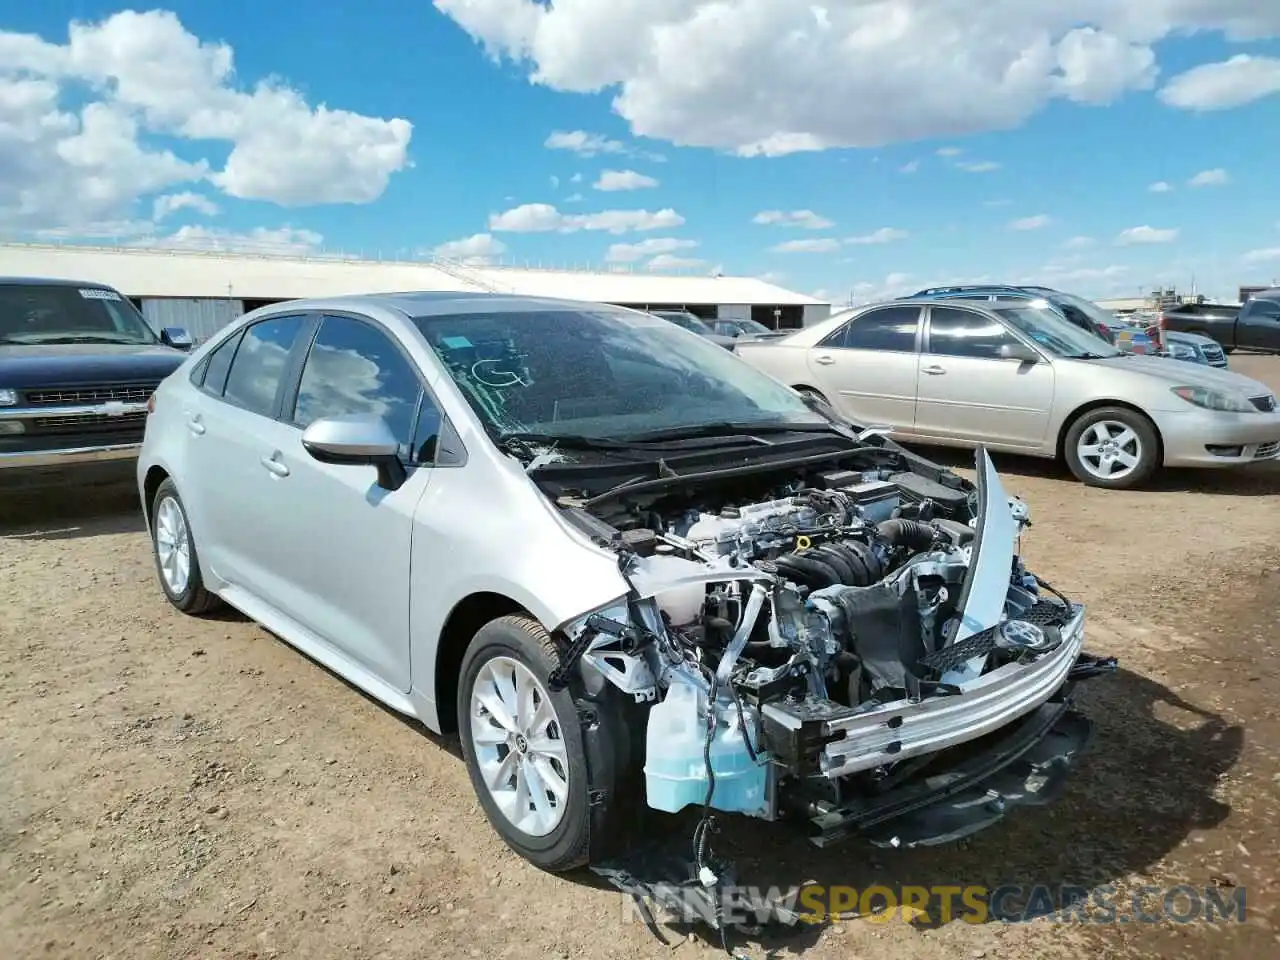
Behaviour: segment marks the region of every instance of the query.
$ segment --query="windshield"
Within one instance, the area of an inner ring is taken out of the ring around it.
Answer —
[[[760,322],[752,320],[745,319],[743,320],[735,321],[741,330],[746,333],[757,334],[775,332]]]
[[[420,317],[414,321],[474,410],[493,434],[533,434],[618,439],[656,431],[691,429],[724,423],[810,426],[830,423],[792,391],[715,344],[647,314],[601,307],[538,312],[520,311]]]
[[[0,288],[0,343],[93,342],[131,344],[151,344],[157,342],[156,337],[140,313],[131,302],[110,289],[50,284],[2,284]]]
[[[1054,291],[1047,297],[1052,301],[1057,301],[1075,307],[1093,322],[1106,328],[1117,325],[1117,318],[1112,312],[1105,310],[1091,301],[1073,294]]]
[[[1048,305],[1039,307],[1028,304],[1016,306],[996,306],[994,311],[1010,325],[1053,355],[1071,358],[1120,356],[1121,352],[1107,342],[1067,321],[1061,314]]]
[[[701,319],[691,314],[679,312],[655,312],[654,315],[669,321],[687,330],[703,335],[714,333],[712,329]]]

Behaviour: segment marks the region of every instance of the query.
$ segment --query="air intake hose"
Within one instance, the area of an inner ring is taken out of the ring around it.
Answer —
[[[937,535],[934,528],[926,524],[908,519],[895,518],[878,523],[876,529],[880,537],[893,546],[906,548],[913,553],[926,551],[931,548]]]

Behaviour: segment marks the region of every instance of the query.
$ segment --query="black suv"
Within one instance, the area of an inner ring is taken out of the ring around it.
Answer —
[[[159,383],[182,364],[192,343],[185,330],[169,327],[157,335],[134,304],[116,290],[103,284],[65,280],[0,278],[0,486],[73,480],[124,479],[130,477],[144,430],[148,400]]]

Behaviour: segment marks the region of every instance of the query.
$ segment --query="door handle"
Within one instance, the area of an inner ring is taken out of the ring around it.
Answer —
[[[206,428],[201,419],[200,415],[197,414],[188,418],[187,423],[188,428],[192,434],[199,436],[206,432]]]
[[[834,359],[829,355],[824,354],[816,357],[815,358],[814,362],[819,364],[828,365],[834,363]]]
[[[921,372],[931,375],[941,375],[946,373],[945,368],[937,365],[932,365],[921,368]]]
[[[287,477],[290,473],[288,466],[284,463],[277,459],[279,455],[278,451],[267,457],[262,457],[260,461],[265,468],[276,477]]]

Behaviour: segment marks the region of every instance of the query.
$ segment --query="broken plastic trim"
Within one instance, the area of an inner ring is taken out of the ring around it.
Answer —
[[[982,736],[1027,714],[1045,702],[1064,684],[1083,647],[1085,610],[1077,604],[1067,625],[1062,628],[1062,643],[1055,650],[1030,663],[1009,663],[971,682],[957,694],[914,701],[901,700],[843,716],[830,717],[822,722],[822,738],[833,738],[820,755],[821,772],[835,778],[944,749]],[[799,729],[804,720],[785,704],[766,703],[761,710],[763,721],[789,731]]]

